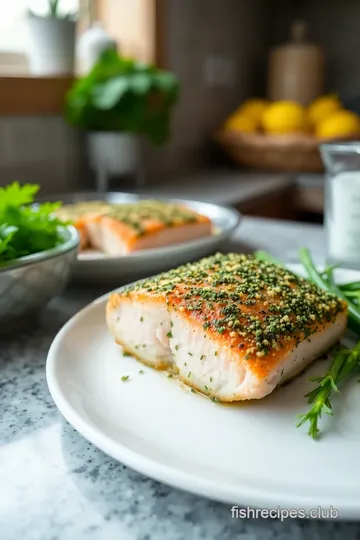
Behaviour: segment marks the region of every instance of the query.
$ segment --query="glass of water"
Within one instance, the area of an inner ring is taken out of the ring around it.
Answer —
[[[326,171],[325,188],[325,223],[327,235],[328,258],[335,263],[339,263],[352,268],[360,269],[360,141],[356,142],[325,144],[321,145],[320,150]]]

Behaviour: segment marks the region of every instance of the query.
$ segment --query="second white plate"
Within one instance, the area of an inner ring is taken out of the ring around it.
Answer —
[[[163,374],[144,367],[133,358],[125,357],[109,335],[104,318],[106,296],[86,307],[67,323],[54,340],[47,360],[47,380],[54,401],[67,420],[86,438],[112,457],[148,476],[181,489],[231,504],[270,508],[282,507],[309,510],[321,506],[326,509],[332,506],[339,511],[340,518],[360,519],[360,392],[356,379],[334,402],[336,416],[322,419],[323,437],[317,442],[309,438],[305,428],[296,429],[297,414],[308,410],[304,395],[312,386],[308,376],[323,373],[326,367],[325,361],[315,363],[308,372],[259,402],[248,402],[235,406],[222,406],[191,392]],[[341,271],[339,277],[347,281],[360,279],[359,272]],[[130,376],[127,381],[120,380],[124,376]]]
[[[127,281],[132,281],[141,277],[148,276],[192,260],[196,260],[221,248],[240,223],[241,216],[235,209],[217,204],[179,199],[174,199],[157,197],[157,199],[182,204],[210,218],[214,228],[214,235],[187,242],[166,246],[160,248],[138,251],[125,256],[117,257],[109,257],[101,253],[92,251],[80,253],[78,257],[78,262],[75,268],[74,277],[83,281],[102,283],[109,280],[123,283]],[[54,200],[61,200],[65,205],[88,200],[97,200],[101,199],[111,203],[122,203],[135,202],[141,199],[152,197],[116,192],[110,192],[102,196],[93,192],[64,194],[50,197]]]

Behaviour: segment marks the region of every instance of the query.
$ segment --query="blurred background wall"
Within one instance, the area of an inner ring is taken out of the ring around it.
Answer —
[[[360,1],[354,0],[161,0],[157,23],[161,22],[161,40],[161,61],[178,75],[182,83],[182,96],[174,117],[172,139],[166,148],[159,150],[146,147],[145,156],[149,182],[154,183],[169,181],[174,177],[216,163],[222,163],[222,159],[211,143],[212,134],[228,114],[247,96],[262,96],[265,91],[266,66],[270,47],[288,40],[290,24],[301,16],[308,24],[311,39],[324,47],[327,54],[327,89],[350,97],[360,95],[360,65],[358,59],[360,44]],[[0,183],[4,184],[12,180],[41,182],[45,191],[53,192],[94,186],[94,179],[88,168],[82,135],[65,125],[60,114],[46,116],[11,116],[0,116]],[[124,27],[126,11],[122,0],[104,0],[102,13],[107,19],[110,32],[116,33],[121,46],[122,38],[124,50],[148,57],[156,53],[156,45],[152,41],[153,15],[149,9],[151,2],[145,4],[138,0],[132,4],[140,12],[142,4],[147,6],[141,15],[139,38],[148,40],[145,44],[126,46],[131,37],[127,36]],[[116,25],[114,5],[121,16],[122,25]]]

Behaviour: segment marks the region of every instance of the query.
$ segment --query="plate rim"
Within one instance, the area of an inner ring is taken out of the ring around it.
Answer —
[[[217,481],[210,480],[189,472],[185,472],[171,466],[162,464],[158,460],[150,458],[128,448],[85,420],[67,400],[61,389],[55,374],[55,369],[59,361],[58,351],[63,337],[86,314],[105,302],[112,291],[101,296],[83,308],[70,318],[56,335],[50,347],[46,362],[46,378],[48,387],[53,400],[59,411],[78,433],[110,457],[145,476],[176,489],[215,501],[231,505],[248,506],[255,508],[272,509],[277,507],[284,508],[296,508],[308,511],[321,506],[325,508],[331,505],[339,511],[339,516],[336,520],[360,520],[360,500],[342,497],[334,502],[314,500],[310,492],[307,496],[290,494],[286,490],[282,492],[281,488],[275,487],[274,490],[264,489],[247,485],[234,487],[226,484],[221,486]],[[301,268],[301,264],[288,264],[289,269],[293,270]],[[360,271],[342,267],[342,271],[360,274]],[[114,291],[121,290],[124,286],[114,289]]]

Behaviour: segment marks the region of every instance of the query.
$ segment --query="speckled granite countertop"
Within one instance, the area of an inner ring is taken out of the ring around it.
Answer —
[[[60,297],[51,302],[39,321],[19,334],[0,338],[0,540],[221,540],[300,540],[304,539],[353,540],[360,538],[360,525],[343,523],[288,520],[284,522],[259,520],[232,521],[229,507],[181,492],[148,479],[110,459],[80,436],[61,417],[54,405],[48,391],[45,378],[45,364],[48,348],[57,331],[74,313],[104,291],[97,289],[85,289],[72,286]],[[318,259],[322,259],[324,246],[323,231],[317,227],[246,218],[234,238],[230,249],[247,250],[264,247],[283,259],[295,261],[298,246],[305,244],[315,252]]]

